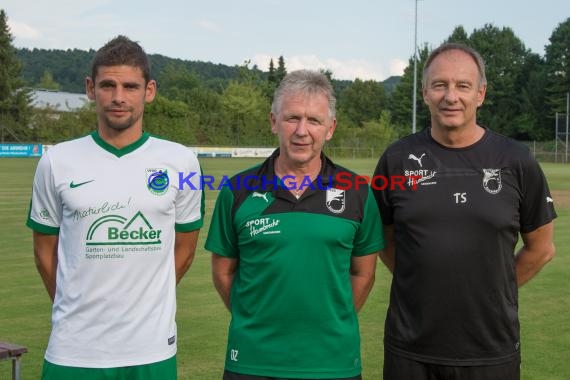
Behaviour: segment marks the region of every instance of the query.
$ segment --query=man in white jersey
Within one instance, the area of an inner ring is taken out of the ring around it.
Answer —
[[[96,103],[97,130],[88,136],[56,145],[41,158],[35,175],[28,224],[33,230],[34,250],[37,268],[53,302],[52,329],[43,367],[42,380],[85,379],[89,380],[110,379],[176,379],[176,306],[175,287],[190,266],[194,256],[199,230],[203,223],[203,192],[198,190],[179,190],[174,180],[180,173],[201,172],[195,154],[182,145],[153,137],[143,131],[143,116],[145,104],[154,100],[157,82],[151,80],[148,58],[141,46],[121,35],[110,41],[95,54],[91,76],[86,79],[87,96]]]

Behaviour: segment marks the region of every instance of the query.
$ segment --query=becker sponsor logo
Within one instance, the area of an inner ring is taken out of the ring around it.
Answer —
[[[265,234],[263,235],[272,234],[278,234],[282,232],[276,228],[280,225],[280,220],[275,219],[267,217],[263,218],[257,218],[250,220],[246,222],[246,227],[249,231],[250,236],[253,237],[259,234]]]
[[[94,221],[89,228],[87,233],[86,242],[86,246],[110,246],[133,245],[160,245],[162,230],[154,228],[140,210],[134,216],[129,219],[122,216],[114,214],[106,215]]]

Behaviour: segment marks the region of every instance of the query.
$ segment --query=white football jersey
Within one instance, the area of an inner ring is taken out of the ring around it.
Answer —
[[[140,365],[168,359],[176,353],[176,311],[174,251],[175,231],[186,232],[202,227],[204,200],[199,181],[201,173],[197,158],[191,150],[181,145],[145,134],[135,143],[122,149],[117,149],[103,141],[96,132],[84,137],[56,145],[48,150],[40,160],[35,175],[28,225],[36,231],[48,234],[59,234],[57,283],[52,315],[52,330],[45,358],[57,365],[100,368]]]

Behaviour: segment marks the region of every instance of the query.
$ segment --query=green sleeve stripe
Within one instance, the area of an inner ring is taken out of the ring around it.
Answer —
[[[175,232],[190,232],[199,229],[203,226],[205,211],[205,192],[203,189],[202,191],[200,203],[200,219],[196,221],[188,223],[182,224],[175,223]],[[202,168],[200,168],[201,174],[203,176]]]
[[[33,220],[29,218],[27,219],[26,225],[34,231],[49,235],[58,235],[60,230],[59,227],[56,227],[48,226],[38,223]]]
[[[175,231],[178,232],[190,232],[199,229],[203,226],[203,218],[200,218],[200,219],[193,222],[181,224],[176,223],[175,226]]]
[[[205,191],[202,191],[201,201],[200,208],[200,214],[201,216],[199,220],[193,222],[182,224],[175,223],[175,232],[190,232],[199,229],[203,226],[205,211]]]
[[[201,204],[200,210],[201,214],[201,219],[204,219],[206,206],[205,201],[205,193],[206,193],[204,189],[202,189]],[[203,178],[203,172],[202,168],[200,168],[201,172],[201,178]]]

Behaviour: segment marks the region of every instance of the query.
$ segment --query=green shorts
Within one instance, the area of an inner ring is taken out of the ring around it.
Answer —
[[[75,380],[79,379],[84,380],[176,380],[177,376],[177,369],[176,356],[159,362],[141,365],[123,367],[107,368],[95,368],[73,367],[57,365],[44,360],[42,375],[42,380]]]

